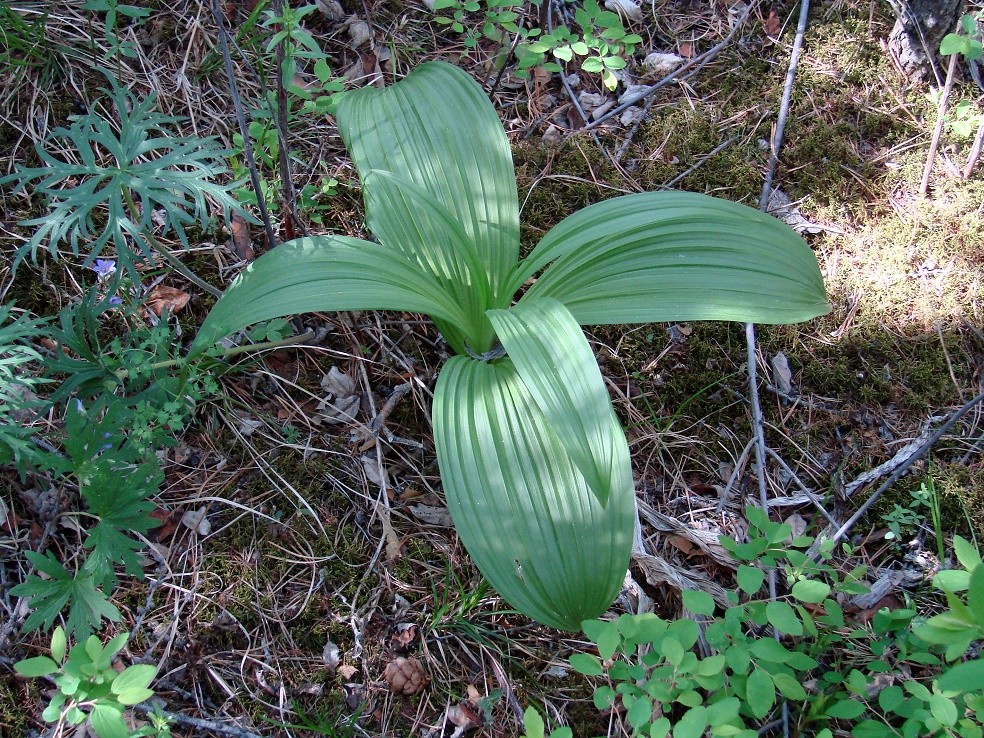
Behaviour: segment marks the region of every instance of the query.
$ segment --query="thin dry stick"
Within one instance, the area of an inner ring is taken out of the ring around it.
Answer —
[[[285,45],[290,42],[288,37],[284,37],[277,46],[276,53],[276,94],[277,106],[275,119],[279,142],[278,157],[282,191],[282,199],[287,215],[284,225],[287,239],[292,240],[295,236],[295,226],[301,224],[297,209],[297,203],[291,168],[287,137],[288,129],[288,107],[287,90],[284,78],[284,64],[286,56]],[[284,14],[284,0],[274,0],[273,12],[282,18]],[[282,26],[278,26],[276,30],[282,30]]]
[[[802,1],[797,29],[783,90],[770,157],[770,163],[759,204],[761,210],[766,210],[772,191],[772,185],[784,136],[784,132],[798,63],[804,40],[810,5],[809,0]],[[759,501],[763,511],[767,511],[767,491],[765,473],[766,445],[764,435],[764,426],[759,399],[756,371],[756,356],[754,324],[749,322],[746,326],[747,360],[756,458],[759,489]],[[784,735],[788,738],[790,729],[788,703],[783,702],[781,721]],[[772,567],[769,572],[769,591],[771,600],[776,600],[776,572]],[[774,629],[774,635],[777,641],[782,638],[778,629]]]
[[[920,195],[926,195],[933,167],[938,150],[947,111],[949,98],[954,83],[957,61],[960,54],[952,54],[949,62],[946,80],[940,101],[937,119],[919,191]]]
[[[968,159],[962,174],[965,179],[970,177],[980,157],[982,149],[982,145],[984,145],[984,118],[982,118],[971,150],[968,156]]]
[[[673,178],[663,185],[658,189],[670,189],[676,184],[684,179],[694,172],[712,158],[735,142],[738,138],[733,136],[717,146],[710,152],[699,160],[685,171]]]
[[[162,710],[161,714],[178,724],[188,726],[203,731],[207,734],[218,734],[243,738],[262,738],[264,737],[249,730],[215,720],[196,718],[177,713]],[[146,715],[153,714],[156,710],[145,703],[134,705],[134,709]]]
[[[268,240],[268,248],[272,249],[278,244],[271,220],[267,209],[260,182],[259,174],[255,163],[250,136],[238,90],[229,49],[229,40],[223,17],[223,12],[219,4],[219,0],[212,0],[212,14],[217,27],[225,70],[229,83],[238,125],[243,142],[243,151],[256,197],[258,207]]]
[[[796,36],[791,52],[790,62],[786,77],[770,154],[769,167],[760,199],[759,206],[761,210],[766,210],[772,193],[772,184],[778,163],[779,155],[784,139],[784,132],[795,79],[795,75],[803,45],[808,18],[810,4],[808,0],[803,0],[798,21]]]
[[[835,532],[831,538],[834,543],[841,540],[866,513],[882,495],[886,491],[919,459],[927,453],[938,440],[950,430],[957,421],[978,404],[984,401],[984,393],[981,393],[967,403],[957,411],[898,468],[865,502],[843,526]]]

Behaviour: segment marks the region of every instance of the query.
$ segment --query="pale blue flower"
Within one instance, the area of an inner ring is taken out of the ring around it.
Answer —
[[[100,279],[105,279],[115,274],[117,268],[115,260],[109,259],[96,259],[94,263],[90,268],[97,274]]]

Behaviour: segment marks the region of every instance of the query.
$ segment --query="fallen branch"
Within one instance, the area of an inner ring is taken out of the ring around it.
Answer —
[[[161,710],[160,714],[178,724],[194,728],[213,735],[218,734],[243,738],[264,738],[261,735],[240,727],[212,719],[195,718],[178,713]],[[135,710],[146,715],[154,714],[157,710],[146,703],[142,703],[134,706]]]
[[[894,472],[864,503],[847,522],[831,536],[831,540],[836,542],[842,539],[876,502],[912,465],[929,451],[953,426],[957,421],[978,404],[984,401],[984,393],[981,393],[967,403],[957,411],[903,463]]]

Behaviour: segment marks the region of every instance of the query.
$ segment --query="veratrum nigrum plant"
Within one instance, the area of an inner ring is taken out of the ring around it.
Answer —
[[[341,94],[337,109],[337,124],[363,182],[368,226],[380,242],[337,236],[302,237],[257,258],[217,302],[192,346],[193,354],[251,323],[300,312],[369,309],[418,312],[431,316],[454,352],[437,379],[433,415],[436,449],[447,502],[460,537],[484,576],[512,606],[544,624],[576,632],[583,621],[603,613],[617,595],[629,561],[634,523],[634,495],[628,448],[593,353],[579,325],[718,319],[772,323],[803,321],[829,311],[817,261],[804,241],[782,222],[748,207],[698,194],[679,192],[642,193],[609,199],[572,214],[547,233],[526,259],[519,260],[519,205],[509,143],[496,112],[478,84],[458,68],[438,62],[424,64],[388,89],[369,88]]]

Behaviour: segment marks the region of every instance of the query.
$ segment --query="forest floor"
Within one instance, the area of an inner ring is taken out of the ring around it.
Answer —
[[[448,353],[435,328],[419,316],[364,312],[301,316],[291,326],[318,339],[243,360],[159,455],[166,480],[153,500],[163,525],[145,534],[155,553],[145,580],[125,576],[113,597],[124,627],[138,629],[127,653],[159,666],[154,688],[170,711],[265,736],[313,734],[280,726],[320,712],[325,735],[521,735],[516,706],[532,705],[585,737],[615,729],[591,704],[592,680],[569,670],[568,657],[586,648],[584,637],[551,630],[516,614],[485,584],[460,544],[443,503],[428,413],[437,368]],[[773,187],[790,201],[823,272],[832,312],[795,326],[758,326],[755,355],[770,459],[765,468],[772,517],[817,535],[825,526],[817,504],[842,523],[895,468],[881,466],[930,434],[983,389],[984,177],[960,175],[973,140],[946,129],[926,197],[918,192],[936,116],[927,85],[904,76],[885,45],[896,16],[883,1],[830,0],[814,4],[807,27]],[[639,83],[652,83],[638,61],[651,51],[679,54],[685,62],[723,43],[707,63],[658,90],[639,121],[613,119],[588,130],[556,74],[536,73],[527,81],[493,71],[495,44],[483,38],[473,48],[422,4],[343,0],[337,19],[329,2],[303,20],[337,72],[357,80],[376,70],[387,84],[427,59],[451,60],[487,85],[513,145],[526,247],[571,211],[613,195],[672,187],[759,205],[800,5],[654,0],[628,28],[644,38],[629,67]],[[612,607],[615,614],[644,607],[673,618],[682,607],[673,576],[732,587],[734,571],[709,553],[708,537],[742,531],[744,506],[758,495],[744,325],[711,322],[589,328],[589,337],[629,437],[645,544],[670,574],[632,565],[630,586]],[[852,531],[856,560],[875,572],[921,570],[884,596],[903,603],[923,595],[954,532],[977,540],[984,532],[983,408],[975,406],[886,492]],[[138,24],[120,16],[118,40],[133,43],[134,56],[112,56],[106,66],[139,97],[157,92],[159,110],[182,118],[181,133],[216,136],[232,148],[236,119],[210,10],[206,4],[146,2],[150,14]],[[90,56],[111,54],[104,14],[54,1],[44,31],[53,65],[15,67],[2,86],[3,175],[19,164],[36,165],[35,147],[105,86]],[[46,479],[0,469],[0,621],[10,624],[0,669],[0,736],[45,735],[43,685],[16,677],[8,664],[47,647],[47,633],[21,631],[26,606],[7,591],[29,573],[23,555],[48,527],[47,546],[66,562],[81,545],[77,527],[51,525],[33,502]],[[293,122],[288,134],[297,187],[331,185],[301,217],[307,231],[364,236],[358,180],[329,116],[310,114]],[[2,301],[47,318],[81,297],[97,276],[69,252],[11,266],[27,232],[15,223],[43,213],[42,203],[4,186],[0,268]],[[266,241],[261,226],[232,238],[222,224],[197,236],[184,262],[210,283],[224,288]],[[233,62],[246,110],[262,107],[258,81],[272,65],[264,26],[246,25],[253,7],[232,0],[223,6],[233,28],[244,27]],[[171,270],[147,267],[141,289],[189,298],[171,318],[181,341],[190,340],[215,299]],[[387,663],[413,653],[429,677],[426,690],[409,697],[395,695],[383,677]],[[616,98],[595,75],[582,72],[576,92],[588,111]],[[953,96],[979,101],[981,91],[961,72]],[[367,430],[389,398],[382,434]],[[281,239],[287,236],[281,207],[271,215]],[[341,423],[331,409],[344,406],[357,420]],[[59,427],[56,413],[36,421],[39,429]],[[263,177],[275,184],[278,170],[260,164]],[[175,736],[199,734],[187,725],[175,725]],[[934,499],[942,512],[934,527],[929,510]]]

